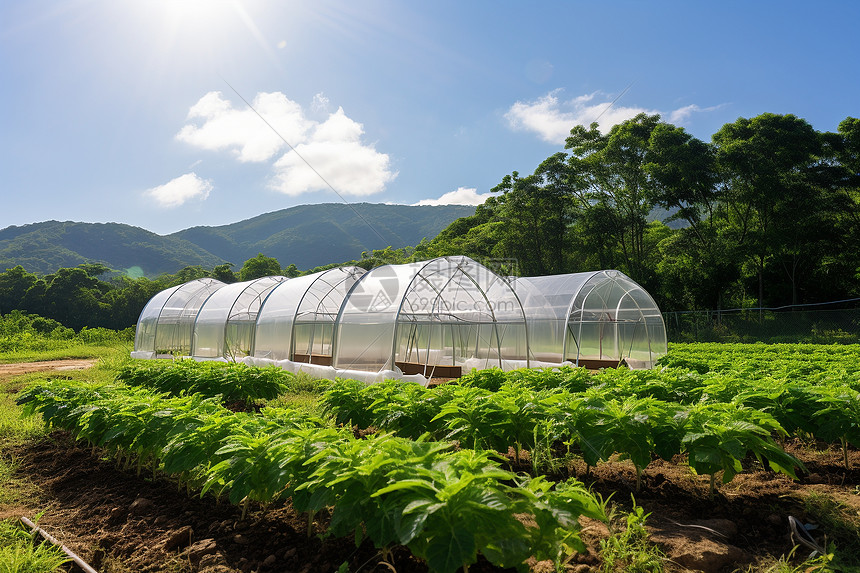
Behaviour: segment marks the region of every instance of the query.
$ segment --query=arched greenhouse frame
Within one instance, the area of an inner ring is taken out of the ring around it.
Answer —
[[[191,355],[193,331],[198,312],[210,295],[226,285],[222,282],[211,278],[201,278],[158,292],[145,306],[139,318],[135,339],[135,347],[132,357],[139,358],[157,358],[187,355]]]
[[[199,310],[194,325],[191,356],[201,359],[216,359],[236,361],[251,355],[255,340],[257,317],[261,308],[273,289],[288,279],[282,276],[269,276],[253,280],[234,283],[222,287],[210,295]]]
[[[432,378],[455,378],[474,369],[497,367],[504,370],[572,364],[595,368],[625,364],[632,368],[651,368],[668,349],[665,325],[655,301],[643,288],[621,272],[612,270],[538,277],[501,277],[469,257],[454,256],[400,265],[386,265],[367,271],[357,267],[336,268],[296,278],[270,277],[229,285],[203,278],[157,293],[144,308],[138,323],[133,356],[141,358],[187,355],[200,360],[233,360],[259,365],[273,364],[327,378],[344,377],[373,381],[389,378],[412,378],[424,382]]]

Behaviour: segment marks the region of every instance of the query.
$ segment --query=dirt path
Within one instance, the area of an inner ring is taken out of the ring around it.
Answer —
[[[7,364],[0,364],[0,380],[34,372],[49,371],[83,370],[92,367],[97,361],[97,359],[65,359],[61,360],[45,361]]]

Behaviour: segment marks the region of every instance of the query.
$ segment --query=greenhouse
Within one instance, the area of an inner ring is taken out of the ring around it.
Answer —
[[[335,339],[334,367],[347,370],[390,371],[441,377],[457,377],[464,371],[500,366],[506,369],[527,366],[528,354],[526,316],[509,282],[467,257],[444,257],[425,262],[379,267],[367,273],[346,298],[339,313]]]
[[[666,332],[661,312],[649,294],[623,273],[612,270],[538,277],[502,277],[468,257],[457,256],[399,265],[385,265],[368,271],[355,267],[336,268],[296,278],[270,277],[227,285],[211,279],[200,279],[156,294],[145,307],[138,323],[133,356],[143,358],[184,355],[200,360],[240,360],[253,365],[273,365],[326,378],[343,377],[373,382],[388,378],[412,378],[418,381],[457,377],[474,369],[497,367],[504,370],[570,364],[596,368],[626,364],[632,368],[649,368],[667,351]]]
[[[606,270],[593,272],[511,279],[521,300],[528,320],[531,358],[535,361],[552,363],[567,362],[592,368],[617,366],[623,361],[631,368],[651,368],[658,358],[667,353],[667,340],[665,326],[661,312],[652,298],[643,288],[619,271]]]
[[[228,359],[234,361],[250,355],[255,338],[257,317],[262,306],[270,292],[288,278],[281,276],[269,276],[250,281],[234,283],[224,286],[209,296],[199,310],[194,324],[191,356],[202,359]]]
[[[191,281],[157,293],[147,304],[142,311],[137,325],[133,358],[155,358],[190,355],[191,351],[194,324],[197,318],[198,312],[208,297],[226,284],[210,277]]]
[[[256,327],[257,332],[253,355],[256,359],[276,362],[288,360],[292,362],[332,366],[332,338],[338,313],[348,292],[354,287],[365,271],[357,267],[336,268],[292,279],[275,289],[260,312]]]

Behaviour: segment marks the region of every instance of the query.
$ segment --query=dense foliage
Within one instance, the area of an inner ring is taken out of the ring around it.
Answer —
[[[16,310],[0,317],[0,353],[35,351],[44,351],[63,348],[73,345],[101,344],[102,345],[125,344],[133,341],[134,333],[132,328],[116,331],[104,328],[82,328],[78,333],[54,320]]]
[[[495,391],[473,386],[468,379],[461,385],[452,384],[430,389],[411,383],[393,381],[369,386],[351,381],[338,381],[325,395],[324,402],[338,421],[377,427],[405,436],[417,436],[427,432],[438,440],[457,440],[465,447],[506,452],[513,447],[517,459],[522,448],[528,449],[535,472],[539,463],[551,463],[552,449],[560,444],[583,458],[590,467],[606,461],[615,454],[632,461],[639,476],[655,457],[670,460],[683,453],[696,473],[714,475],[721,471],[723,482],[729,482],[742,468],[741,462],[749,455],[765,463],[773,470],[795,477],[795,469],[803,466],[783,451],[772,439],[772,435],[785,435],[785,431],[773,415],[739,403],[718,400],[684,403],[624,392],[621,384],[614,386],[598,381],[581,391],[553,388],[536,389],[520,379],[523,372],[516,372]],[[544,370],[538,384],[546,384],[556,373]],[[561,372],[555,379],[558,386],[567,372]]]
[[[785,305],[860,296],[860,119],[846,118],[835,133],[815,131],[806,121],[795,116],[767,113],[723,126],[707,144],[657,116],[641,114],[602,133],[597,124],[572,129],[564,150],[549,157],[530,175],[508,174],[494,190],[501,193],[477,208],[476,215],[455,221],[434,240],[419,245],[415,253],[422,258],[447,254],[465,254],[474,258],[516,262],[507,272],[527,276],[616,268],[626,273],[655,295],[663,311]],[[673,228],[651,219],[659,212]]]
[[[479,552],[497,566],[522,568],[530,555],[560,563],[570,552],[584,550],[577,519],[582,515],[605,520],[600,503],[575,480],[554,485],[543,479],[518,476],[500,468],[490,453],[464,449],[454,451],[449,444],[378,434],[357,440],[348,428],[325,427],[320,420],[289,410],[264,409],[260,415],[229,412],[213,400],[196,395],[174,398],[139,388],[45,380],[29,387],[18,397],[28,413],[40,412],[49,425],[70,431],[75,437],[105,448],[126,463],[166,473],[189,487],[227,497],[233,503],[259,502],[266,504],[289,498],[296,511],[313,513],[327,507],[334,507],[327,534],[370,538],[378,548],[401,544],[426,561],[432,571],[448,573],[475,562]]]
[[[294,375],[278,367],[254,368],[241,363],[207,362],[197,362],[192,360],[166,361],[137,361],[124,365],[117,374],[116,380],[132,386],[142,386],[174,395],[185,395],[198,394],[208,397],[220,396],[224,402],[243,402],[250,403],[256,400],[271,400],[290,389]]]

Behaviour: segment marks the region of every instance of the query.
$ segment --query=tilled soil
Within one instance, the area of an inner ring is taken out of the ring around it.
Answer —
[[[170,481],[117,468],[113,461],[102,457],[102,452],[74,442],[66,432],[54,432],[50,437],[14,450],[19,476],[27,476],[43,493],[40,508],[0,508],[0,519],[47,508],[39,524],[103,573],[135,571],[148,572],[202,571],[207,572],[331,572],[346,562],[349,571],[425,572],[426,568],[401,547],[391,555],[383,555],[366,542],[356,547],[353,539],[322,539],[328,516],[317,515],[309,537],[307,518],[292,511],[288,504],[266,509],[252,508],[244,520],[239,508],[180,490]],[[850,472],[841,467],[841,451],[820,450],[798,443],[788,443],[785,449],[805,462],[810,473],[798,482],[751,465],[748,471],[721,487],[712,500],[709,495],[707,476],[694,476],[684,464],[655,461],[644,471],[642,491],[635,494],[636,503],[651,514],[647,521],[652,540],[664,549],[669,570],[731,571],[768,557],[788,554],[792,547],[787,519],[790,514],[808,522],[801,499],[812,492],[828,495],[860,513],[860,452],[850,451]],[[576,474],[604,497],[611,494],[622,510],[630,510],[636,475],[630,463],[615,461],[593,468],[587,477],[581,461],[562,468],[557,478]],[[608,531],[603,523],[587,521],[584,534],[591,552],[573,557],[567,569],[579,573],[596,570],[600,563],[596,550]],[[470,567],[470,572],[497,571],[484,561]],[[534,571],[552,571],[545,563],[532,564]]]

